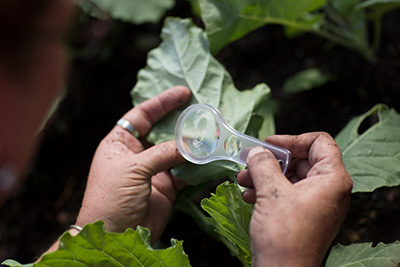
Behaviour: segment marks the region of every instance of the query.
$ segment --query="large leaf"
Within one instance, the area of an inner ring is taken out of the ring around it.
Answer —
[[[345,128],[337,135],[336,140],[342,151],[343,159],[344,163],[354,182],[353,192],[370,192],[379,187],[386,186],[395,186],[400,184],[400,116],[396,111],[381,104],[374,107],[366,113],[351,120]],[[372,126],[362,134],[358,132],[361,124],[375,113],[378,117],[379,121]]]
[[[248,0],[241,1],[233,0],[198,0],[202,11],[201,15],[206,27],[207,33],[209,37],[211,45],[211,50],[214,54],[227,44],[236,40],[244,36],[254,30],[266,24],[278,24],[286,27],[286,31],[289,36],[294,36],[304,32],[310,32],[328,40],[354,50],[358,52],[368,60],[372,62],[376,59],[374,53],[368,42],[366,23],[366,19],[363,10],[355,10],[355,6],[362,0],[351,0],[347,1],[339,0],[302,0],[298,1],[292,0],[258,0],[260,1]]]
[[[238,257],[246,267],[251,265],[251,259],[249,227],[253,206],[253,205],[244,202],[241,196],[241,192],[236,185],[225,182],[217,187],[215,196],[214,194],[208,199],[202,199],[201,204],[202,208],[212,217],[208,220],[214,225],[216,231],[223,237],[227,239],[233,246],[233,249],[232,253]]]
[[[149,22],[157,22],[164,16],[165,12],[174,6],[176,0],[148,0],[144,1],[140,0],[91,0],[95,3],[101,8],[109,12],[113,18],[122,20],[128,22],[138,24]]]
[[[270,90],[266,84],[260,84],[249,90],[240,91],[235,88],[232,78],[226,70],[209,52],[209,45],[206,35],[203,30],[193,24],[190,19],[167,18],[161,34],[162,42],[159,47],[149,52],[146,67],[139,71],[137,83],[131,92],[134,106],[173,86],[180,85],[188,86],[192,93],[192,98],[186,106],[172,112],[155,125],[148,135],[147,139],[155,144],[174,139],[174,132],[176,121],[184,107],[194,103],[207,103],[220,110],[226,121],[238,131],[244,132],[251,127],[255,133],[271,133],[275,130],[272,115],[272,110],[261,106],[268,105],[267,101],[270,95]],[[218,179],[235,173],[239,168],[235,163],[217,162],[211,165],[203,166],[185,166],[177,169],[173,172],[190,184],[200,184],[212,179]],[[251,121],[252,116],[263,113],[262,121]],[[270,116],[264,110],[271,112]]]
[[[347,246],[338,245],[333,248],[327,260],[326,267],[378,267],[392,267],[397,266],[400,262],[400,242],[396,242],[388,245],[381,243],[376,246],[377,247],[372,247],[372,243],[368,243],[354,244]]]
[[[216,161],[203,165],[198,165],[190,163],[185,164],[176,168],[172,169],[172,174],[175,176],[185,180],[188,185],[196,185],[203,184],[208,181],[213,180],[219,179],[225,177],[232,177],[239,170],[239,166],[237,164],[227,161]]]
[[[220,50],[225,45],[242,37],[252,31],[266,24],[280,24],[297,28],[303,30],[311,30],[316,20],[312,19],[304,19],[304,17],[312,17],[311,12],[325,5],[326,0],[261,0],[257,1],[251,0],[198,0],[202,11],[201,16],[206,26],[206,30],[214,53]]]
[[[35,265],[35,267],[48,266],[68,266],[72,267],[89,266],[169,266],[190,266],[188,257],[184,252],[182,246],[182,241],[171,239],[171,247],[166,249],[156,250],[152,249],[150,245],[150,233],[147,229],[140,227],[135,231],[131,229],[127,229],[124,233],[109,233],[104,231],[104,223],[98,221],[97,223],[86,225],[82,231],[76,236],[72,236],[67,232],[61,237],[59,249],[57,251],[44,255],[41,261]]]
[[[250,121],[248,126],[245,132],[248,135],[257,137],[263,139],[268,136],[275,134],[274,115],[276,108],[277,110],[277,105],[275,101],[271,99],[263,102],[258,108],[254,110]]]

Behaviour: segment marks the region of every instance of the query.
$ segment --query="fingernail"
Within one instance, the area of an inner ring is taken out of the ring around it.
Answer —
[[[252,149],[251,149],[248,155],[247,159],[250,159],[251,158],[256,154],[264,151],[264,148],[260,147],[256,147]]]

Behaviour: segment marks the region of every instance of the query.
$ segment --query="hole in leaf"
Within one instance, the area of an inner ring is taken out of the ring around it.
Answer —
[[[378,112],[376,112],[365,118],[361,124],[358,129],[358,134],[361,135],[366,131],[372,126],[378,122],[379,120],[378,116]]]

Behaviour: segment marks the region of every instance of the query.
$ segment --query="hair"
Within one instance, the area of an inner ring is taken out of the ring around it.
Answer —
[[[30,56],[32,56],[33,51],[32,44],[37,34],[37,27],[39,19],[44,15],[53,1],[60,1],[58,0],[0,0],[0,63],[8,70],[14,73],[21,74],[27,69]]]

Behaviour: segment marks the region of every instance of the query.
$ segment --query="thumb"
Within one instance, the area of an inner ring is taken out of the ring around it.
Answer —
[[[275,189],[285,187],[289,187],[292,185],[282,172],[279,164],[272,152],[261,147],[256,147],[251,150],[248,155],[247,160],[247,166],[255,188],[256,192],[267,192],[266,190],[270,191],[271,189]]]
[[[182,164],[187,161],[182,157],[177,148],[174,140],[172,140],[167,142],[161,143],[150,148],[136,155],[139,157],[140,164],[148,171],[150,176],[152,176],[156,174]]]

